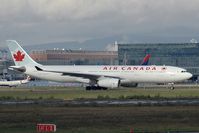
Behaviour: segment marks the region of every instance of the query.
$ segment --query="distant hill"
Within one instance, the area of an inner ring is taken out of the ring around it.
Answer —
[[[57,42],[42,44],[37,44],[33,45],[25,46],[25,49],[29,50],[27,51],[36,50],[42,50],[58,48],[60,49],[64,49],[79,50],[79,49],[86,50],[92,50],[96,51],[105,50],[108,44],[114,44],[115,40],[115,37],[111,38],[111,37],[108,38],[98,39],[83,41],[85,42],[70,41],[72,42]]]

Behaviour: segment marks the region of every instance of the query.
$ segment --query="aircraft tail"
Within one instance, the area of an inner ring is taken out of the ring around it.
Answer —
[[[147,54],[144,58],[141,64],[142,65],[148,65],[149,60],[151,56],[150,54]]]
[[[39,64],[32,59],[20,45],[14,40],[7,40],[7,44],[11,53],[13,59],[16,66],[36,66],[41,65]]]

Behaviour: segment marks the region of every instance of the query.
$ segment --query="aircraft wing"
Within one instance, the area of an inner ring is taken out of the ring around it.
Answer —
[[[82,73],[59,72],[59,73],[62,73],[62,74],[64,76],[64,75],[74,76],[74,77],[82,77],[82,78],[87,78],[87,79],[96,80],[99,79],[101,76],[98,75],[91,75],[91,74],[82,74]],[[58,72],[57,72],[58,73]]]
[[[71,72],[59,71],[45,70],[40,68],[36,66],[35,68],[39,71],[49,72],[60,73],[64,76],[64,75],[78,77],[84,78],[97,81],[98,79],[99,81],[99,78],[103,77],[112,78],[116,78],[121,79],[118,77],[103,75],[93,74],[81,73]]]

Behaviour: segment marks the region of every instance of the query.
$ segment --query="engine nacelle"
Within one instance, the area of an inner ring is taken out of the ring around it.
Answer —
[[[115,88],[119,87],[120,83],[120,80],[116,78],[104,78],[102,79],[101,79],[97,82],[98,86],[102,87],[111,88]]]
[[[137,87],[138,85],[138,83],[121,83],[121,86],[124,87]]]

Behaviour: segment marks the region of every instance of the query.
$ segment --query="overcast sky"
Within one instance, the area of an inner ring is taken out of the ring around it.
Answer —
[[[120,36],[137,35],[144,39],[146,36],[153,40],[157,39],[158,37],[162,37],[161,41],[165,42],[164,38],[175,37],[177,41],[185,41],[181,38],[187,38],[191,40],[192,38],[199,39],[199,0],[0,0],[0,45],[4,45],[5,40],[10,39],[14,39],[24,43],[22,44],[38,44],[50,42],[77,41],[83,41],[88,39],[105,38],[103,37]]]

